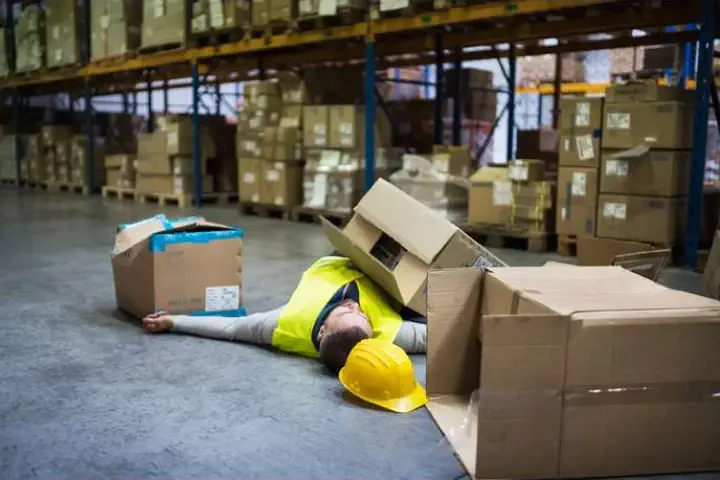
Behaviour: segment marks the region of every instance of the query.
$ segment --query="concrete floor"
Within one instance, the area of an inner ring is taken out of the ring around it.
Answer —
[[[334,378],[324,373],[318,363],[251,346],[173,335],[149,336],[115,310],[109,255],[116,225],[160,212],[153,206],[63,194],[56,195],[8,189],[0,190],[0,464],[0,478],[321,478],[372,478],[459,479],[466,475],[425,409],[406,416],[368,409],[351,401]],[[211,220],[240,225],[246,230],[246,304],[253,311],[275,307],[287,299],[302,271],[316,258],[331,250],[318,226],[238,216],[235,209],[206,209],[200,212]],[[700,289],[699,276],[687,272],[669,271],[663,282],[692,291]],[[532,255],[515,251],[498,251],[512,265],[535,265],[557,257]],[[424,356],[414,358],[419,379],[425,378]],[[177,216],[188,213],[168,207],[164,213]]]

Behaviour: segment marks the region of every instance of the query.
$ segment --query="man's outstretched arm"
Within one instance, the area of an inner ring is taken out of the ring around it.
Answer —
[[[170,331],[209,338],[266,345],[270,345],[273,333],[277,325],[279,317],[284,307],[265,312],[257,313],[243,317],[202,316],[170,315],[165,316],[172,324]],[[146,330],[152,331],[154,330],[146,325]]]
[[[404,320],[395,338],[394,343],[403,349],[407,354],[413,354],[426,353],[427,349],[427,325],[423,323],[418,323]]]

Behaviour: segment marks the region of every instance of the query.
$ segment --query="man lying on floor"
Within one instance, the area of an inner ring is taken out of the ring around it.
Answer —
[[[288,303],[277,309],[242,317],[219,317],[174,315],[158,312],[143,319],[144,329],[150,333],[177,332],[212,338],[274,346],[280,350],[320,359],[330,372],[337,374],[344,364],[352,348],[364,338],[378,338],[390,340],[408,353],[425,353],[427,336],[425,318],[408,309],[394,308],[395,302],[364,274],[353,267],[347,258],[328,256],[317,260],[303,275]]]

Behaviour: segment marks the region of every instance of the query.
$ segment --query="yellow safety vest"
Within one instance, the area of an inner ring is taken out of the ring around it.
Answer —
[[[341,287],[353,281],[357,283],[360,299],[360,307],[369,320],[373,331],[373,337],[394,341],[402,323],[402,318],[392,306],[392,300],[364,274],[353,267],[349,259],[338,257],[321,257],[303,275],[289,302],[281,314],[272,338],[272,345],[280,350],[315,358],[320,356],[312,341],[312,331],[319,314]]]

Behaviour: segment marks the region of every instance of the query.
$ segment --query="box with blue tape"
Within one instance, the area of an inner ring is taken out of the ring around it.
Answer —
[[[201,217],[191,217],[172,219],[162,214],[133,223],[118,226],[111,258],[117,305],[121,309],[137,317],[161,310],[176,314],[237,316],[244,314],[242,293],[243,283],[243,231],[238,228],[210,222]]]

